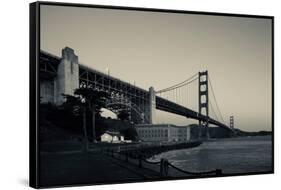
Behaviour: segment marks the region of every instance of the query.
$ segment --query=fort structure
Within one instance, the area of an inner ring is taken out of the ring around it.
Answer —
[[[150,142],[186,142],[191,140],[191,127],[189,126],[179,126],[168,124],[153,124],[155,125],[149,124],[138,124],[140,125],[136,125],[136,130],[140,139],[143,141]]]

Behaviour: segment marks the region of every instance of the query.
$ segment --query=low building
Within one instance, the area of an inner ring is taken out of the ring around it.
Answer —
[[[124,140],[124,136],[120,135],[120,133],[118,132],[110,131],[106,131],[105,133],[101,135],[101,142],[105,142],[114,143],[123,142]]]
[[[188,126],[179,126],[168,124],[141,124],[136,126],[136,130],[140,139],[143,141],[152,142],[183,142],[190,141],[190,127]]]

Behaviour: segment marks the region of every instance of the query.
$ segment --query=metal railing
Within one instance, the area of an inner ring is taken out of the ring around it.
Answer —
[[[101,149],[101,152],[106,154],[114,158],[125,161],[125,162],[129,162],[136,165],[140,168],[144,168],[149,169],[155,171],[159,173],[161,177],[173,177],[172,173],[168,171],[170,171],[170,169],[173,169],[187,176],[196,176],[200,177],[205,176],[220,176],[222,175],[222,171],[221,169],[217,169],[208,171],[198,172],[187,171],[175,166],[167,160],[168,159],[163,158],[159,161],[155,162],[149,161],[142,156],[141,154],[136,154],[134,155],[130,152],[126,152],[128,151],[122,152],[114,151],[114,149],[110,149],[106,148],[108,149]],[[143,165],[147,164],[151,166],[150,167],[146,167]]]

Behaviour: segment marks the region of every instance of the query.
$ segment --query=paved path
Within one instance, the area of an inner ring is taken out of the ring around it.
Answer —
[[[42,186],[58,186],[64,184],[71,185],[75,184],[108,183],[112,183],[130,181],[142,181],[152,179],[160,179],[159,173],[148,169],[139,168],[135,165],[116,159],[106,155],[104,155],[99,152],[92,152],[87,154],[85,153],[61,154],[52,153],[50,154],[41,154],[40,159],[40,166],[41,172],[40,177]]]

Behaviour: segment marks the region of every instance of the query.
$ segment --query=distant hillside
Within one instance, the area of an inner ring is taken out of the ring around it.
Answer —
[[[269,131],[248,132],[238,129],[234,129],[235,131],[235,133],[234,133],[229,130],[219,127],[210,127],[209,129],[209,133],[211,138],[227,138],[232,137],[255,136],[263,136],[270,135],[273,133]],[[203,127],[200,128],[198,124],[193,124],[189,125],[191,128],[191,138],[194,139],[198,138],[199,132],[200,129],[203,134],[206,132],[206,129]]]
[[[233,136],[232,132],[229,130],[219,127],[209,127],[209,134],[211,138],[228,138],[232,136]],[[200,130],[201,130],[201,134],[204,136],[205,133],[206,135],[206,128],[204,127],[199,127],[199,125],[197,124],[193,124],[189,125],[191,128],[191,139],[198,139]]]
[[[270,131],[263,131],[253,132],[249,132],[243,131],[239,129],[234,129],[236,133],[237,136],[261,136],[272,135],[272,132]]]

